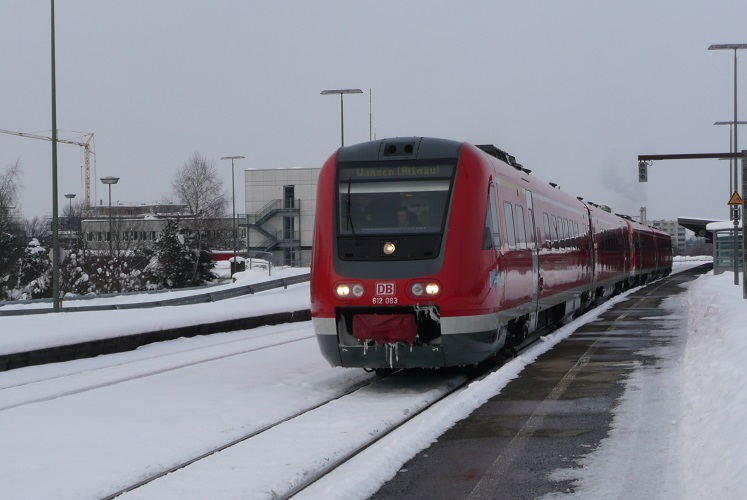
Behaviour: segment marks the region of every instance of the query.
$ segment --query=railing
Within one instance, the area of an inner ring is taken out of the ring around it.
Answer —
[[[260,224],[262,220],[274,211],[278,210],[280,207],[281,199],[277,199],[271,201],[266,204],[258,211],[253,214],[247,214],[247,223],[252,224]]]
[[[279,236],[282,230],[275,230],[274,232],[265,230],[269,235],[257,245],[258,248],[262,248],[267,250],[273,247],[279,243]]]
[[[203,293],[185,297],[138,303],[64,307],[59,311],[64,312],[99,311],[107,310],[151,308],[165,306],[174,306],[213,302],[255,293],[282,287],[286,288],[290,285],[298,284],[310,281],[310,273],[249,285],[235,287],[225,290]],[[4,311],[0,309],[0,316],[13,316],[51,313],[55,311],[51,307],[40,309],[16,309]],[[50,302],[52,299],[41,299],[33,302]]]
[[[266,204],[258,211],[253,214],[246,214],[246,220],[247,224],[260,225],[277,212],[296,212],[300,210],[300,199],[290,198],[284,199],[276,199],[271,201]]]

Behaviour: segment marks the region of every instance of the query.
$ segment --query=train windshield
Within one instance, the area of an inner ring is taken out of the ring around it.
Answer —
[[[454,168],[453,165],[432,165],[381,167],[357,167],[341,168],[338,183],[339,205],[339,234],[344,235],[363,236],[385,234],[441,234],[445,220]]]

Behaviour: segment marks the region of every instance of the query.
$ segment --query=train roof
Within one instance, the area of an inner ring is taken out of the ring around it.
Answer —
[[[637,223],[631,217],[614,213],[609,207],[584,200],[562,191],[556,183],[545,181],[530,175],[531,171],[516,161],[515,157],[491,144],[474,145],[459,141],[428,137],[397,137],[376,140],[339,148],[336,157],[337,162],[394,161],[411,160],[459,158],[463,146],[467,144],[498,160],[513,169],[513,174],[519,176],[529,183],[533,192],[556,198],[565,199],[566,203],[584,205],[593,217],[605,219],[610,222],[629,224],[657,232],[658,230]]]
[[[463,142],[450,140],[424,137],[406,137],[402,138],[391,138],[372,141],[340,148],[337,153],[337,162],[378,161],[391,161],[453,158],[458,159]]]

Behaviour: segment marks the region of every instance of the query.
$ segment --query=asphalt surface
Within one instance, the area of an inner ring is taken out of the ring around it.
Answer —
[[[572,481],[555,481],[549,478],[554,470],[566,468],[593,450],[608,433],[613,417],[612,412],[624,390],[624,383],[636,366],[656,363],[650,347],[659,347],[673,341],[672,335],[661,334],[663,328],[656,318],[672,314],[659,308],[663,299],[684,292],[682,285],[711,269],[707,264],[660,280],[639,289],[594,321],[585,325],[527,367],[496,396],[440,437],[437,442],[404,465],[398,474],[370,498],[377,499],[474,499],[501,498],[516,499],[535,498],[552,492],[573,492]]]

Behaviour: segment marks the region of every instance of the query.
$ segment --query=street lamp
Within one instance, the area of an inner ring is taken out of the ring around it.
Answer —
[[[321,91],[320,95],[327,95],[340,94],[341,104],[341,145],[344,146],[344,115],[343,94],[360,94],[364,92],[360,89],[338,89],[336,90],[325,90]]]
[[[737,50],[742,49],[747,49],[747,44],[715,44],[708,47],[708,50],[734,50],[734,116],[733,123],[736,124],[733,128],[733,151],[738,152],[738,133],[737,104]],[[742,263],[743,261],[743,298],[747,300],[747,268],[744,267],[747,262],[745,258],[745,253],[747,250],[747,232],[743,226]],[[738,221],[734,219],[734,248],[735,274],[734,281],[735,285],[739,285],[736,260],[738,255],[737,246],[738,246],[737,229]],[[733,176],[734,190],[738,191],[738,168],[735,160]],[[742,214],[744,215],[747,208],[747,202],[745,186],[743,185],[742,190]],[[743,158],[742,173],[743,184],[747,178],[747,163]]]
[[[236,219],[235,196],[234,169],[234,160],[240,159],[244,159],[244,156],[227,156],[220,159],[223,160],[231,160],[232,185],[233,227],[233,263],[231,267],[232,273],[234,269],[238,269],[237,262],[237,230]]]
[[[111,197],[111,186],[119,181],[119,177],[110,176],[99,178],[103,184],[108,185],[109,203],[109,235],[110,257],[113,257],[113,224],[112,220]]]
[[[61,308],[60,291],[60,259],[59,236],[58,199],[58,170],[57,143],[58,137],[56,111],[56,69],[55,26],[55,17],[54,0],[51,0],[50,4],[51,8],[51,37],[51,101],[52,135],[52,227],[53,261],[52,265],[53,285],[53,312],[59,312]]]
[[[68,225],[68,229],[72,231],[72,217],[73,213],[72,208],[72,201],[76,196],[77,195],[73,193],[69,193],[64,195],[69,201],[69,206]]]

